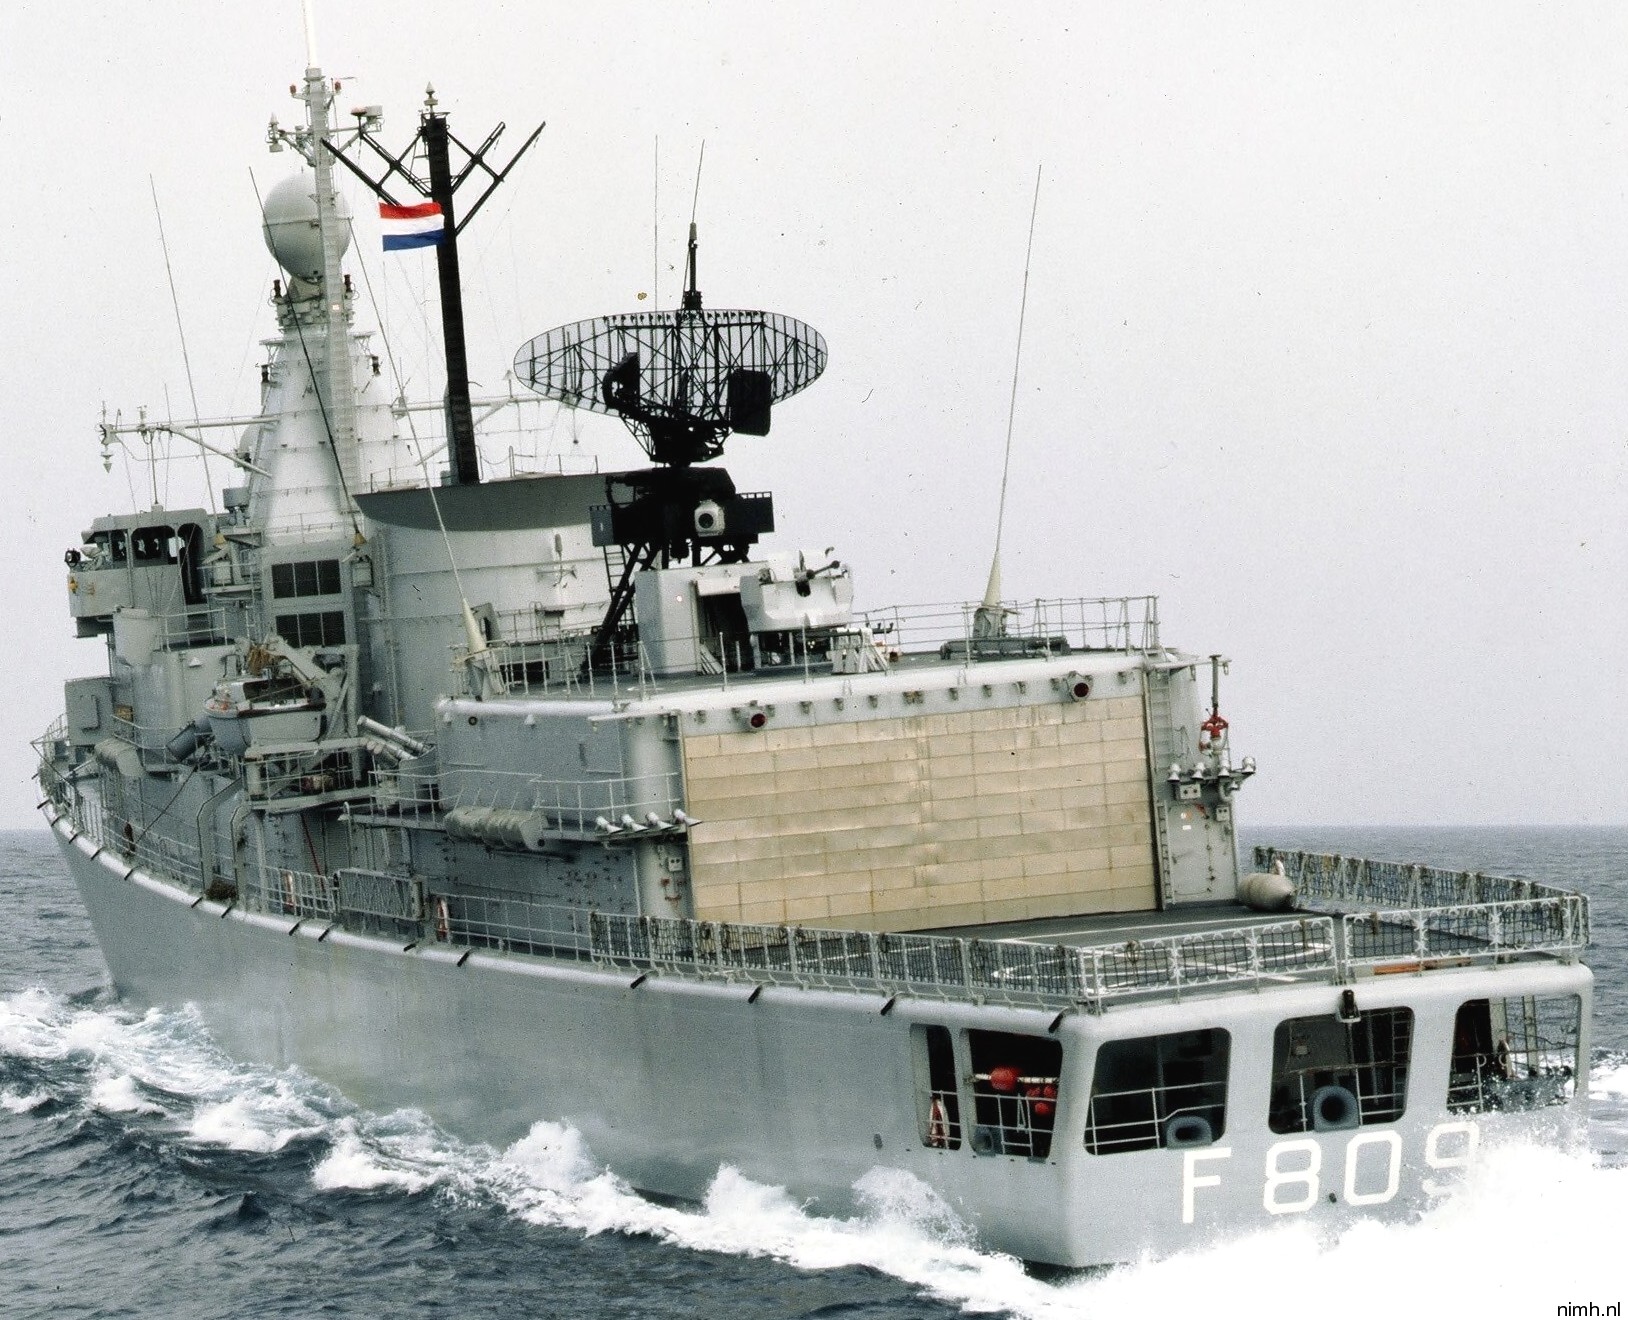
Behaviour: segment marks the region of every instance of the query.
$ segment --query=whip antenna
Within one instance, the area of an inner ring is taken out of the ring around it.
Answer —
[[[1001,605],[1001,578],[1000,561],[1016,403],[1032,249],[1040,189],[1042,167],[1037,165],[1036,180],[1026,250],[1019,318],[1003,462],[994,552],[984,598],[974,617],[974,633],[980,637],[996,637],[1005,634],[1005,615]]]
[[[314,68],[318,66],[316,51],[315,18],[312,0],[302,0],[302,8],[303,24],[307,55],[307,68]]]
[[[653,165],[652,217],[652,247],[653,275],[651,289],[651,305],[653,310],[659,307],[660,261],[659,186],[660,174],[659,151],[659,134],[654,140]]]
[[[700,310],[702,304],[700,291],[697,286],[697,227],[696,218],[702,169],[704,165],[705,143],[703,139],[700,149],[692,198],[692,210],[689,224],[686,269],[686,286],[682,302],[683,309],[690,311]]]
[[[167,241],[154,179],[150,173],[149,182],[166,270],[192,409],[193,424],[195,428],[201,416],[199,411],[192,368],[190,360]],[[211,511],[215,509],[215,493],[210,475],[206,452],[202,456],[203,471],[207,497]]]

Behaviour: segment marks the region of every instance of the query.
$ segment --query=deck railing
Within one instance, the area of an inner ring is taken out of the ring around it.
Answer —
[[[373,799],[392,808],[398,819],[418,823],[444,819],[447,813],[460,809],[481,808],[539,816],[545,833],[581,834],[596,837],[612,837],[631,829],[636,832],[648,826],[647,815],[655,813],[668,824],[683,800],[679,772],[659,772],[642,776],[607,776],[570,780],[556,780],[530,774],[453,766],[438,775],[390,771],[372,771]]]
[[[999,642],[980,636],[979,619],[985,607],[978,603],[967,603],[890,607],[864,612],[862,621],[889,651],[910,654],[940,651],[960,657],[986,658],[1004,654],[1065,654],[1072,650],[1106,650],[1124,653],[1154,654],[1160,649],[1158,598],[1152,595],[1098,598],[1063,598],[1001,603],[1002,631]]]
[[[1000,636],[982,637],[979,619],[984,607],[975,603],[885,607],[855,615],[847,631],[849,648],[870,647],[875,653],[865,667],[880,669],[907,657],[936,656],[963,662],[1096,651],[1150,655],[1160,650],[1157,596],[1046,599],[1002,603]],[[564,629],[536,609],[505,612],[497,618],[498,638],[484,645],[487,661],[510,695],[612,698],[659,693],[665,680],[656,674],[644,644],[600,655],[593,665],[584,664],[594,630]],[[713,635],[667,638],[669,649],[696,656],[695,665],[676,675],[688,687],[709,676],[725,689],[752,672],[783,678],[821,678],[832,673],[832,630],[802,630],[774,661],[742,639]],[[451,647],[452,670],[467,684],[487,681],[471,669],[466,645]]]
[[[560,433],[560,416],[571,411],[533,394],[514,393],[511,381],[509,393],[471,399],[482,479],[492,481],[521,476],[593,474],[601,469],[597,455],[581,453],[575,446],[574,422],[567,416],[568,435]],[[424,487],[426,479],[439,480],[446,465],[447,439],[443,404],[438,400],[407,403],[399,400],[391,406],[396,424],[391,439],[364,444],[360,488],[363,493]]]
[[[1297,918],[1243,929],[1152,938],[1105,946],[1074,946],[1003,940],[704,922],[685,919],[595,913],[590,920],[590,957],[597,963],[645,970],[710,975],[756,983],[808,985],[1015,1004],[1083,1004],[1099,1009],[1113,1001],[1148,994],[1179,998],[1183,990],[1232,985],[1260,985],[1312,976],[1337,976],[1334,923],[1328,917]]]
[[[1271,870],[1279,864],[1294,883],[1302,902],[1373,905],[1384,908],[1435,908],[1554,897],[1578,897],[1572,892],[1527,879],[1492,876],[1477,871],[1441,869],[1424,865],[1358,858],[1262,846],[1254,849],[1254,863],[1258,870]]]
[[[1093,1011],[1136,999],[1178,999],[1186,993],[1307,981],[1342,983],[1377,970],[1425,970],[1441,962],[1496,961],[1523,954],[1575,957],[1589,940],[1586,898],[1528,881],[1266,849],[1255,854],[1260,867],[1278,863],[1299,885],[1307,910],[1236,927],[1084,945],[702,921],[679,917],[605,912],[541,902],[509,890],[440,891],[426,878],[354,868],[325,874],[200,857],[197,848],[111,813],[93,786],[61,772],[61,730],[55,729],[37,742],[42,754],[40,780],[51,806],[97,845],[142,870],[210,898],[273,915],[395,935],[416,943],[579,961],[640,975],[665,974],[764,985],[792,985]]]
[[[423,931],[426,912],[424,883],[421,879],[359,868],[343,868],[334,873],[336,906],[346,924],[369,930],[414,938]]]
[[[1345,962],[1354,968],[1408,961],[1493,957],[1539,951],[1575,958],[1590,941],[1589,905],[1585,896],[1534,881],[1401,863],[1260,847],[1254,851],[1255,866],[1263,871],[1278,868],[1295,884],[1298,907],[1339,916]]]

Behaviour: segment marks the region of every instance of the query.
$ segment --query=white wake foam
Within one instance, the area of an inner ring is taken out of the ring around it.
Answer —
[[[416,1193],[438,1185],[455,1187],[466,1181],[466,1169],[479,1161],[485,1147],[465,1148],[416,1111],[400,1111],[383,1117],[364,1115],[343,1117],[335,1124],[329,1154],[313,1168],[312,1181],[319,1189],[371,1191],[387,1188]]]
[[[1061,1290],[1080,1305],[1077,1311],[1017,1308],[1022,1315],[1115,1314],[1133,1308],[1149,1313],[1170,1313],[1185,1299],[1208,1295],[1259,1298],[1266,1312],[1287,1308],[1292,1299],[1317,1299],[1312,1313],[1335,1320],[1371,1320],[1375,1314],[1509,1316],[1553,1315],[1561,1303],[1616,1301],[1622,1285],[1613,1229],[1628,1206],[1628,1171],[1599,1168],[1590,1158],[1535,1146],[1490,1148],[1460,1190],[1414,1224],[1362,1222],[1330,1240],[1321,1240],[1302,1225],[1256,1234],[1211,1250],[1128,1268]]]
[[[331,1090],[295,1071],[279,1072],[237,1064],[212,1041],[193,1008],[154,1010],[139,1015],[123,1008],[80,1008],[48,992],[31,990],[0,999],[0,1057],[10,1056],[61,1069],[60,1099],[77,1099],[86,1108],[109,1114],[166,1117],[194,1142],[249,1152],[275,1152],[298,1138],[323,1136],[344,1104]]]
[[[648,1202],[598,1163],[578,1132],[545,1122],[504,1152],[459,1143],[418,1113],[369,1114],[302,1074],[241,1066],[222,1054],[190,1011],[134,1013],[73,1006],[54,996],[32,991],[0,999],[0,1054],[47,1064],[47,1090],[0,1091],[0,1110],[23,1115],[54,1099],[173,1126],[181,1140],[253,1152],[275,1152],[298,1138],[327,1143],[310,1176],[318,1191],[470,1197],[497,1204],[523,1222],[571,1232],[643,1234],[680,1248],[772,1259],[801,1270],[874,1268],[964,1311],[1044,1320],[1186,1313],[1196,1306],[1262,1313],[1309,1310],[1321,1320],[1371,1320],[1377,1309],[1411,1315],[1467,1312],[1495,1317],[1554,1313],[1557,1304],[1619,1300],[1617,1228],[1628,1209],[1628,1169],[1603,1168],[1587,1157],[1526,1146],[1490,1148],[1457,1193],[1412,1224],[1360,1223],[1332,1236],[1295,1222],[1208,1249],[1061,1280],[1031,1278],[1014,1259],[977,1249],[948,1206],[928,1187],[901,1170],[876,1169],[856,1184],[857,1213],[843,1217],[813,1216],[782,1189],[752,1182],[730,1167],[720,1170],[700,1207],[676,1207]],[[1609,1114],[1628,1101],[1628,1059],[1607,1058],[1590,1077],[1590,1091]]]
[[[105,1076],[95,1082],[89,1093],[88,1100],[90,1106],[109,1114],[128,1113],[160,1114],[164,1112],[161,1106],[153,1104],[141,1095],[135,1079],[126,1073],[118,1076]]]
[[[97,1077],[129,1076],[147,1087],[185,1097],[234,1086],[246,1071],[231,1061],[208,1036],[194,1008],[153,1009],[140,1016],[118,1007],[104,1009],[77,1007],[46,991],[28,990],[0,1000],[0,1056],[8,1055],[44,1063],[75,1062],[88,1066]]]
[[[329,1118],[316,1110],[291,1077],[279,1076],[217,1102],[200,1104],[186,1129],[196,1141],[242,1151],[263,1153],[279,1150],[296,1139],[318,1137],[326,1131]]]
[[[1616,1058],[1598,1063],[1589,1075],[1589,1097],[1594,1100],[1628,1100],[1628,1060]]]
[[[1412,1224],[1362,1222],[1331,1236],[1297,1222],[1182,1255],[1137,1263],[1098,1275],[1035,1279],[1010,1257],[977,1250],[938,1195],[904,1171],[875,1169],[857,1185],[861,1212],[849,1217],[813,1217],[780,1189],[756,1184],[727,1168],[719,1172],[701,1208],[655,1206],[595,1165],[576,1132],[545,1122],[482,1171],[479,1181],[514,1213],[532,1224],[588,1232],[640,1233],[689,1249],[776,1259],[798,1269],[872,1268],[970,1312],[1010,1314],[1030,1320],[1186,1313],[1201,1298],[1248,1300],[1248,1311],[1277,1311],[1296,1299],[1316,1298],[1318,1317],[1371,1320],[1381,1293],[1401,1313],[1552,1314],[1554,1306],[1581,1296],[1612,1300],[1619,1285],[1610,1238],[1628,1205],[1628,1170],[1603,1170],[1587,1157],[1528,1146],[1492,1148],[1458,1193]]]

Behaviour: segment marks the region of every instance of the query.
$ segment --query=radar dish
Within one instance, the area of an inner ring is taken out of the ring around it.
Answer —
[[[654,462],[681,466],[718,456],[730,431],[761,435],[769,432],[771,405],[802,390],[823,372],[828,358],[824,338],[809,325],[785,315],[743,310],[703,310],[697,307],[663,312],[628,313],[581,321],[553,329],[525,344],[515,356],[515,374],[543,396],[572,406],[623,417]]]

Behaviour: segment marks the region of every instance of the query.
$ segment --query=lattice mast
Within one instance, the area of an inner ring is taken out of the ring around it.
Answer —
[[[439,111],[433,86],[428,86],[417,133],[399,154],[390,154],[372,134],[383,124],[377,106],[352,111],[358,121],[354,140],[372,151],[375,168],[383,167],[376,177],[329,139],[328,150],[386,204],[398,207],[408,191],[439,206],[443,229],[436,250],[445,360],[448,449],[453,484],[477,484],[481,480],[472,417],[457,240],[460,233],[546,127],[540,123],[501,170],[494,169],[485,159],[507,127],[501,121],[478,147],[470,148],[451,132],[446,115]],[[461,221],[456,218],[455,195],[476,171],[484,173],[486,186]],[[452,148],[462,153],[462,161],[454,171]],[[421,155],[425,175],[415,169]]]

